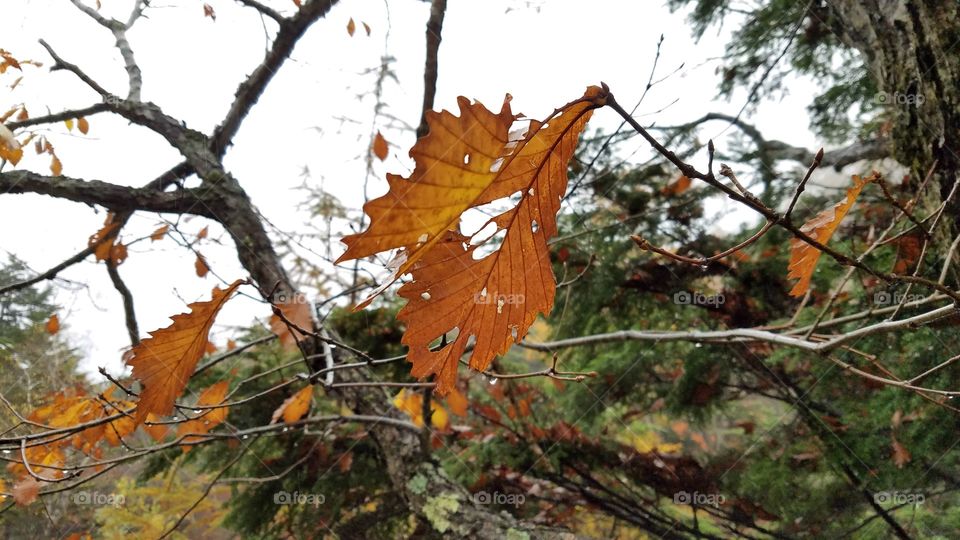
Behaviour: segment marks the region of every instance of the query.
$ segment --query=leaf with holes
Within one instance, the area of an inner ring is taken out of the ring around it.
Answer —
[[[142,341],[128,353],[126,363],[132,367],[132,376],[141,382],[142,388],[136,412],[136,422],[141,424],[147,414],[167,415],[171,412],[176,398],[181,395],[199,360],[205,352],[210,330],[219,311],[244,281],[237,280],[224,290],[214,287],[211,300],[189,304],[190,312],[175,315],[170,326],[150,333],[150,337]]]
[[[841,222],[853,206],[862,189],[868,184],[875,181],[880,177],[875,173],[868,177],[853,176],[853,186],[849,188],[845,198],[831,207],[821,212],[804,224],[800,229],[805,233],[825,246]],[[791,254],[788,270],[788,279],[795,279],[799,280],[790,291],[790,295],[797,297],[802,296],[807,292],[813,274],[821,254],[820,250],[799,239],[791,239]]]
[[[584,96],[556,110],[543,122],[533,121],[515,137],[509,131],[517,117],[511,113],[508,96],[498,114],[491,113],[482,105],[459,98],[460,118],[448,112],[428,113],[429,132],[409,151],[417,165],[409,179],[388,175],[389,193],[364,205],[372,223],[366,231],[343,239],[349,248],[340,260],[363,257],[391,249],[404,248],[392,277],[374,295],[402,274],[411,273],[414,279],[398,291],[408,302],[397,317],[408,325],[401,343],[407,344],[414,377],[437,376],[437,394],[446,395],[455,385],[458,362],[472,336],[477,341],[469,359],[471,368],[481,370],[525,335],[539,313],[548,313],[553,305],[555,286],[547,242],[557,231],[556,216],[567,185],[567,167],[581,133],[594,109],[606,104],[606,91],[598,87],[589,87]],[[512,196],[513,207],[492,217],[481,231],[495,229],[493,236],[471,238],[458,231],[463,211]],[[456,330],[447,348],[431,351],[432,343]]]

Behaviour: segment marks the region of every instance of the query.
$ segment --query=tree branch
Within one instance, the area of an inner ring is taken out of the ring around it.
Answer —
[[[203,196],[200,190],[187,189],[174,192],[162,192],[147,188],[136,188],[118,185],[97,180],[84,180],[63,176],[53,177],[22,170],[0,173],[0,192],[14,194],[35,193],[83,203],[100,205],[112,210],[142,210],[155,212],[188,213],[209,217],[213,217],[203,202]]]
[[[424,74],[424,92],[421,119],[416,132],[417,139],[425,136],[429,129],[427,122],[427,111],[433,110],[438,74],[438,53],[441,40],[442,27],[446,9],[446,0],[433,0],[431,4],[430,16],[426,26],[426,56]]]

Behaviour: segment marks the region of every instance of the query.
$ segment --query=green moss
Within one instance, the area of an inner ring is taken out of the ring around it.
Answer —
[[[417,495],[422,495],[425,491],[427,484],[427,480],[423,475],[417,474],[409,480],[407,485],[409,490],[413,493]]]
[[[448,531],[451,527],[452,523],[449,519],[450,515],[458,511],[460,507],[460,502],[455,494],[443,493],[444,494],[429,498],[423,507],[424,514],[435,530],[441,533]]]

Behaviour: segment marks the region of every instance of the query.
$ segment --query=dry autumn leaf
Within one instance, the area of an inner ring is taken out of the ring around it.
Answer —
[[[404,285],[398,293],[409,301],[397,317],[408,325],[401,343],[407,344],[414,377],[437,376],[437,394],[444,395],[454,387],[458,362],[472,336],[477,340],[470,358],[470,367],[481,370],[525,335],[539,313],[549,313],[556,288],[546,241],[556,234],[556,217],[567,183],[567,164],[592,110],[606,103],[606,91],[591,86],[583,97],[560,108],[543,122],[533,121],[522,137],[510,138],[510,128],[517,118],[511,113],[508,95],[499,114],[493,114],[480,104],[460,98],[461,118],[448,112],[428,113],[429,132],[409,151],[417,165],[409,179],[388,175],[389,193],[363,206],[372,223],[365,232],[343,238],[349,249],[337,262],[404,247],[395,273],[374,294],[378,294],[401,274],[412,273],[413,281]],[[517,206],[490,219],[486,225],[504,233],[502,243],[490,252],[493,235],[477,241],[457,232],[462,212],[519,193]],[[460,329],[448,347],[431,352],[431,343],[455,329]]]
[[[895,465],[898,469],[903,467],[912,460],[911,452],[894,437],[892,439],[892,458]]]
[[[184,437],[183,442],[187,443],[201,439],[197,437],[185,436],[189,434],[200,435],[205,434],[217,426],[225,422],[229,411],[229,407],[219,407],[211,409],[201,409],[207,407],[219,405],[225,401],[230,381],[225,380],[210,386],[201,393],[196,403],[196,407],[201,407],[198,417],[178,425],[177,436]],[[184,451],[189,450],[190,446],[184,446]]]
[[[408,415],[413,423],[419,427],[424,427],[423,408],[423,395],[417,392],[403,389],[394,397],[393,404],[401,411]],[[440,405],[436,400],[431,400],[431,425],[440,430],[446,430],[449,426],[449,416],[445,408]]]
[[[370,26],[365,22],[362,22],[362,26],[363,26],[367,36],[369,37],[370,36],[372,31]]]
[[[288,424],[296,422],[306,415],[309,410],[311,404],[313,392],[313,386],[307,386],[299,391],[295,394],[284,401],[274,412],[271,418],[271,424],[276,423],[282,418],[284,422]]]
[[[353,18],[350,18],[346,27],[348,33],[351,37],[354,35],[356,26],[354,21]]]
[[[849,188],[845,198],[831,207],[821,212],[804,224],[800,229],[805,233],[825,246],[841,222],[853,206],[857,198],[864,187],[878,178],[877,172],[867,178],[853,175],[853,186]],[[820,250],[799,239],[791,239],[791,255],[789,265],[788,279],[799,279],[790,292],[791,296],[799,297],[804,295],[809,288],[810,282],[816,266],[821,254]]]
[[[152,241],[158,241],[163,239],[169,230],[169,224],[165,224],[160,227],[153,232],[150,237]]]
[[[660,190],[663,195],[673,196],[680,195],[689,189],[692,183],[691,179],[683,174],[681,176]]]
[[[216,14],[214,8],[210,5],[204,2],[203,7],[204,16],[210,18],[214,21],[216,21]]]
[[[114,244],[120,223],[116,221],[114,213],[108,213],[105,220],[104,226],[96,233],[89,238],[88,243],[88,247],[94,248],[95,257],[97,261],[104,261],[111,257],[113,250]]]
[[[34,477],[27,477],[15,484],[12,491],[13,497],[17,504],[23,506],[27,506],[36,500],[39,494],[40,484]]]
[[[206,262],[204,257],[198,251],[196,255],[195,266],[195,271],[197,276],[202,278],[206,276],[209,272],[209,268]]]
[[[372,146],[372,150],[375,156],[383,162],[388,157],[389,151],[388,143],[379,130],[374,138]]]
[[[60,328],[60,324],[59,319],[57,314],[52,314],[48,320],[45,325],[45,329],[49,334],[53,335],[58,333]]]
[[[189,304],[190,312],[173,316],[171,326],[150,333],[150,337],[142,341],[128,353],[126,363],[132,367],[132,374],[143,386],[137,407],[136,420],[139,425],[150,412],[159,415],[169,414],[177,397],[181,395],[200,358],[204,353],[210,330],[219,311],[243,282],[239,279],[223,290],[214,287],[211,300]]]
[[[62,175],[62,171],[63,167],[61,161],[55,154],[51,160],[50,168],[52,175],[57,176]]]
[[[68,130],[68,131],[72,131],[74,127],[74,119],[68,119],[64,120],[65,125]]]
[[[79,131],[83,134],[88,134],[89,130],[89,124],[88,120],[84,117],[77,118],[77,127]]]
[[[310,303],[301,295],[297,295],[294,299],[288,302],[276,303],[275,307],[280,310],[284,318],[292,324],[288,326],[287,322],[275,314],[271,315],[270,322],[271,331],[278,336],[280,342],[285,350],[296,350],[298,342],[308,337],[295,328],[298,327],[309,331],[313,331],[313,322]]]

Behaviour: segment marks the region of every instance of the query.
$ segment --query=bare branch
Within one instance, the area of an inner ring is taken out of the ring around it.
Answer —
[[[438,75],[438,53],[440,44],[442,40],[441,34],[447,4],[446,0],[432,0],[430,14],[426,27],[426,56],[424,74],[424,92],[421,119],[416,132],[417,138],[425,136],[429,129],[426,112],[433,109]]]

